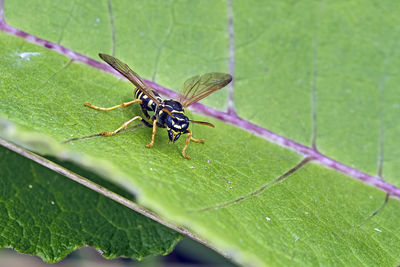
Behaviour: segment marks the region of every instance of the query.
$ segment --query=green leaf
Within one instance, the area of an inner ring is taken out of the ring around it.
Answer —
[[[171,251],[175,244],[180,238],[179,234],[105,197],[62,176],[7,149],[0,147],[1,180],[0,201],[0,247],[11,247],[21,252],[40,256],[44,260],[50,262],[58,261],[80,246],[87,245],[95,247],[101,250],[104,257],[109,258],[124,256],[139,259],[152,254],[165,254]],[[79,171],[96,180],[101,182],[99,177],[89,172],[80,169]],[[128,195],[115,186],[102,181],[117,192]]]
[[[400,17],[393,15],[400,11],[398,6],[389,0],[378,3],[371,1],[335,1],[328,3],[309,1],[294,3],[287,1],[262,2],[254,1],[233,1],[235,18],[235,68],[235,102],[239,116],[247,119],[272,131],[310,147],[315,126],[316,141],[319,151],[345,164],[373,175],[377,175],[381,159],[384,166],[382,176],[389,182],[400,187],[400,178],[397,168],[400,164],[399,138],[400,134],[400,96],[398,92],[400,55],[398,45],[399,27]],[[253,106],[262,106],[262,112],[258,109]],[[316,117],[313,123],[312,112]],[[253,93],[248,92],[251,87]]]
[[[88,167],[131,192],[136,192],[138,203],[154,211],[162,218],[199,236],[212,246],[242,264],[271,265],[305,264],[310,265],[368,265],[393,266],[400,262],[399,229],[400,201],[391,197],[382,210],[385,193],[317,163],[304,161],[303,156],[224,122],[190,113],[192,119],[209,121],[216,125],[215,130],[198,125],[193,127],[194,137],[207,139],[205,145],[190,143],[187,152],[193,160],[184,160],[180,154],[184,140],[169,145],[166,132],[159,128],[153,149],[143,147],[150,141],[151,128],[133,127],[113,137],[93,137],[60,145],[68,138],[86,136],[115,129],[140,112],[138,106],[102,113],[82,106],[87,101],[100,106],[112,106],[132,99],[133,85],[89,66],[75,62],[51,50],[28,43],[23,39],[0,34],[1,114],[7,119],[0,131],[2,137],[37,152],[69,159]],[[234,66],[234,106],[239,116],[306,146],[315,145],[324,154],[364,172],[381,177],[398,187],[399,142],[400,126],[397,64],[400,59],[393,36],[399,32],[396,8],[389,2],[377,4],[354,2],[315,3],[309,0],[296,3],[283,2],[233,1],[233,16],[229,18],[230,2],[180,1],[112,2],[106,3],[37,1],[28,6],[19,1],[8,1],[5,7],[5,16],[8,23],[25,31],[96,59],[98,52],[113,53],[145,78],[172,89],[178,89],[187,77],[211,71],[226,72]],[[207,105],[225,110],[227,106],[228,87],[204,100]],[[229,27],[234,30],[233,39],[229,37]],[[21,56],[33,51],[29,59]],[[233,41],[234,51],[229,50]]]

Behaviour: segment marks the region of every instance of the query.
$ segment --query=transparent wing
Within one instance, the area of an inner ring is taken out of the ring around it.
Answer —
[[[203,75],[199,76],[199,75],[192,77],[185,81],[183,87],[182,94],[179,99],[179,100],[183,107],[187,107],[209,95],[215,91],[220,89],[224,87],[231,82],[232,78],[230,74],[221,73],[217,73],[207,73]]]
[[[130,81],[140,90],[158,105],[160,104],[156,97],[152,91],[152,89],[146,85],[144,81],[132,70],[130,69],[128,65],[122,62],[116,58],[109,55],[103,54],[100,53],[99,55],[101,59],[102,59],[121,74],[127,78]]]

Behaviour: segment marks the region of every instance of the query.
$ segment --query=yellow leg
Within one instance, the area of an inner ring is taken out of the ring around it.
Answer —
[[[146,145],[147,148],[151,148],[153,146],[156,132],[157,126],[157,120],[156,118],[153,122],[153,125],[152,138],[150,143]]]
[[[196,139],[192,137],[192,131],[190,130],[188,130],[188,135],[185,141],[185,144],[182,151],[182,156],[188,159],[190,159],[192,158],[185,153],[185,152],[188,145],[190,141],[192,141],[198,143],[204,143],[204,139]]]
[[[196,143],[203,143],[206,141],[203,139],[196,139],[192,137],[191,138],[190,140]]]
[[[123,103],[122,104],[107,108],[104,108],[95,106],[88,102],[85,102],[84,105],[97,110],[106,111],[112,110],[120,107],[123,108],[124,108],[131,105],[135,103],[139,103],[142,104],[142,100],[138,99],[136,99],[131,101]]]
[[[114,131],[110,132],[101,132],[100,135],[107,136],[115,135],[116,134],[127,127],[130,124],[134,121],[138,119],[140,120],[144,120],[141,118],[143,117],[137,116],[135,117],[130,120],[126,122],[120,127]]]

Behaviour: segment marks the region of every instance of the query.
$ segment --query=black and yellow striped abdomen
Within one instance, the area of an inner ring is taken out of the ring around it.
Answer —
[[[136,88],[135,94],[134,94],[137,100],[138,99],[142,100],[142,105],[141,103],[142,109],[144,109],[147,111],[151,111],[155,112],[157,107],[156,103],[143,93],[141,90],[137,89]],[[153,90],[153,92],[157,99],[161,104],[162,100],[160,96],[157,92]]]

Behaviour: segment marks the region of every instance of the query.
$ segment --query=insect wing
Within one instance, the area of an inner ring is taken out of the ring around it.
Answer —
[[[100,58],[102,59],[121,74],[127,78],[130,81],[140,90],[158,105],[160,104],[156,97],[152,91],[152,89],[146,85],[144,81],[132,70],[130,69],[128,65],[122,62],[116,58],[109,55],[103,54],[99,54]]]
[[[199,75],[192,77],[185,81],[182,92],[182,94],[179,100],[183,107],[187,107],[209,95],[215,91],[220,89],[224,87],[231,82],[232,76],[228,74],[222,73],[207,73],[200,76]]]

